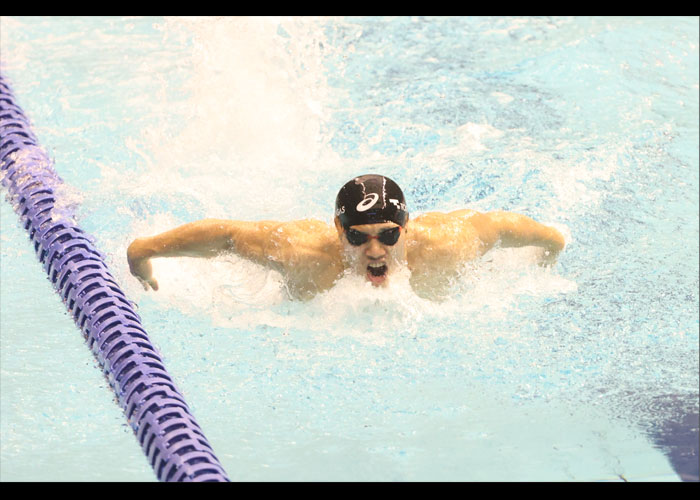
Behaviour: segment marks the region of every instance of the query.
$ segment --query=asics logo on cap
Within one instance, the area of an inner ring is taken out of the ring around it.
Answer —
[[[365,197],[356,207],[357,212],[364,212],[368,210],[374,206],[379,199],[379,195],[376,193],[368,193]]]
[[[343,227],[347,228],[353,225],[371,224],[391,221],[401,226],[405,225],[408,219],[404,195],[394,181],[384,176],[373,174],[368,174],[350,180],[341,188],[336,198],[335,213]]]

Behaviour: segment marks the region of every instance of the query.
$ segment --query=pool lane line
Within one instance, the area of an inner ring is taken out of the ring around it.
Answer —
[[[85,338],[115,393],[129,423],[159,481],[229,481],[226,473],[164,365],[162,358],[149,340],[140,318],[110,272],[101,253],[94,246],[93,239],[79,228],[70,205],[57,194],[63,184],[46,152],[41,148],[26,116],[18,104],[5,78],[0,73],[0,181],[7,190],[7,199],[19,216],[20,222],[28,233],[39,261]]]

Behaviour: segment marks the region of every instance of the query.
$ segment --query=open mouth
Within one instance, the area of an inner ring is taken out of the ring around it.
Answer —
[[[369,265],[367,268],[367,277],[369,281],[376,285],[382,283],[386,280],[388,268],[387,268],[386,264],[381,264],[379,265]]]

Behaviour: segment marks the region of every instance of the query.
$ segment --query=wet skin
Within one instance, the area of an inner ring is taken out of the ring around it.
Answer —
[[[374,286],[386,286],[399,268],[406,265],[411,273],[410,284],[420,296],[438,300],[444,297],[450,282],[463,263],[477,258],[495,246],[508,247],[537,246],[542,248],[541,265],[553,265],[564,246],[564,239],[559,231],[520,214],[505,212],[478,213],[472,210],[460,210],[449,213],[430,212],[409,221],[394,245],[386,245],[375,237],[358,246],[351,245],[338,219],[334,220],[335,228],[315,218],[288,222],[265,221],[255,222],[207,219],[190,223],[158,235],[134,240],[126,252],[131,272],[146,289],[158,290],[158,284],[153,274],[150,259],[160,257],[188,256],[193,257],[212,257],[229,252],[280,272],[285,279],[292,298],[305,300],[331,288],[346,271],[363,276]],[[392,222],[352,226],[350,228],[376,237],[383,231],[397,226]]]

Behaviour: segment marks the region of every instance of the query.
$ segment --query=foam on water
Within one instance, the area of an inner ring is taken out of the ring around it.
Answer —
[[[166,19],[161,28],[166,37],[186,34],[193,47],[183,64],[189,68],[188,78],[181,87],[182,98],[175,102],[178,130],[173,130],[172,100],[166,99],[155,105],[162,108],[162,124],[154,126],[150,123],[139,136],[130,138],[128,145],[146,160],[143,171],[132,180],[134,187],[143,194],[183,196],[201,206],[199,212],[241,219],[279,218],[283,214],[309,217],[309,202],[298,199],[304,183],[311,175],[309,166],[314,165],[313,176],[321,176],[339,160],[324,146],[321,129],[326,118],[323,102],[327,91],[321,64],[324,38],[317,19],[237,18],[201,19],[197,18]],[[172,83],[163,81],[164,88]]]
[[[16,71],[21,100],[72,193],[67,199],[80,205],[80,223],[96,238],[188,398],[216,450],[235,479],[497,479],[508,465],[508,479],[614,478],[631,470],[640,478],[669,471],[643,435],[673,412],[697,415],[697,262],[697,219],[688,218],[688,208],[697,210],[697,113],[697,29],[683,19],[593,18],[409,18],[385,19],[267,18],[65,19],[51,29],[52,20],[2,19],[3,70]],[[281,275],[231,255],[213,259],[155,259],[152,265],[161,290],[146,293],[129,274],[124,257],[129,241],[202,218],[290,220],[311,217],[330,223],[336,190],[353,175],[382,171],[403,186],[414,217],[425,211],[462,209],[520,211],[563,231],[568,245],[555,269],[540,269],[533,249],[499,249],[466,266],[445,301],[431,302],[417,297],[402,274],[385,290],[374,289],[359,277],[345,276],[335,287],[307,302],[289,301]],[[21,400],[30,379],[3,402],[4,464],[22,461],[8,451],[65,431],[59,411],[49,412],[37,433],[16,424],[34,417],[33,395]],[[15,351],[3,365],[3,381],[23,363],[39,367],[40,360]],[[74,450],[69,436],[62,445],[74,456],[103,457],[102,443]],[[26,257],[27,252],[8,247],[3,227],[3,256]],[[58,343],[49,326],[37,342]],[[12,325],[12,335],[24,340],[22,325]],[[3,287],[23,278],[15,269]],[[60,396],[70,405],[74,395],[65,390]]]
[[[314,216],[330,222],[334,185],[324,188],[325,199],[320,199],[306,185],[318,183],[329,172],[347,171],[349,177],[357,161],[339,158],[323,131],[330,117],[331,92],[322,58],[335,50],[328,41],[320,19],[253,19],[223,18],[215,20],[194,18],[190,19],[167,19],[161,27],[166,37],[184,37],[192,40],[191,59],[180,63],[192,69],[183,87],[186,97],[175,103],[181,126],[174,135],[172,124],[150,125],[138,136],[129,138],[127,144],[145,160],[140,173],[125,180],[116,169],[103,168],[106,184],[122,191],[130,197],[170,199],[161,210],[150,210],[147,218],[133,217],[131,237],[161,232],[188,221],[169,210],[182,199],[198,214],[246,220],[271,219],[284,220]],[[152,298],[166,307],[195,312],[239,328],[253,328],[259,325],[286,325],[310,323],[287,315],[280,316],[272,307],[288,300],[280,275],[232,256],[212,261],[185,259],[155,259],[153,272],[162,287]],[[428,305],[411,291],[405,279],[390,291],[377,291],[348,277],[316,300],[298,308],[297,313],[329,318],[320,329],[334,329],[375,313],[371,306],[377,301],[403,308],[404,326],[410,325],[415,311],[431,311],[434,316],[450,315],[468,305],[476,309],[482,304],[463,293],[445,303]],[[417,151],[410,159],[414,164],[426,163],[436,179],[450,174],[453,157],[467,153],[488,154],[490,142],[502,138],[505,132],[485,123],[466,123],[454,130],[454,138],[443,142],[432,152]],[[392,152],[368,151],[361,167],[371,170],[388,161],[396,162]],[[164,100],[168,93],[162,90],[163,102],[155,101],[166,119],[172,120],[171,100]],[[520,151],[509,166],[517,171],[519,165],[531,161],[527,152]],[[138,300],[144,295],[127,276],[123,277]],[[125,248],[126,240],[119,238],[117,254]],[[383,331],[394,331],[389,320]],[[365,326],[361,321],[354,329],[361,332]],[[443,200],[443,209],[450,209],[449,201]],[[382,140],[380,136],[359,147]]]

